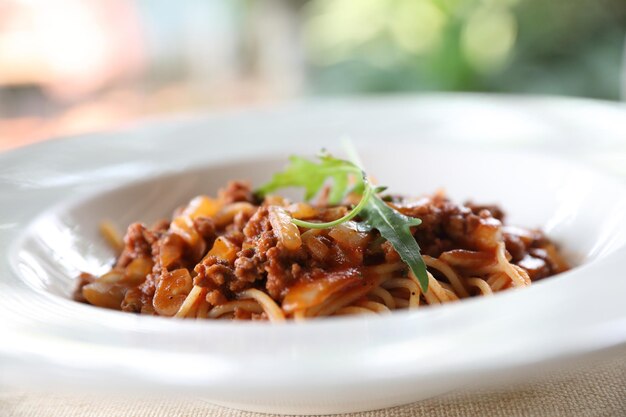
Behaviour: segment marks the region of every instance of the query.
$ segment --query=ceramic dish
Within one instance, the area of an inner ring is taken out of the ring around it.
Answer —
[[[626,285],[621,264],[626,257],[626,192],[623,182],[552,154],[552,149],[583,150],[593,140],[601,147],[624,139],[626,114],[619,106],[582,101],[474,96],[428,96],[382,100],[320,102],[147,124],[119,132],[56,140],[0,155],[0,335],[0,382],[18,385],[44,385],[195,395],[236,408],[281,413],[332,413],[379,408],[420,400],[476,379],[505,374],[512,377],[522,369],[621,345],[626,342]],[[338,136],[350,134],[369,172],[397,192],[416,195],[444,187],[454,200],[472,199],[500,204],[507,211],[509,223],[541,228],[560,245],[577,268],[521,290],[388,316],[327,319],[301,324],[283,324],[195,321],[130,315],[77,303],[70,299],[77,271],[102,272],[113,255],[96,231],[101,219],[112,219],[120,228],[137,219],[148,222],[163,217],[195,194],[212,193],[229,178],[247,178],[258,184],[268,179],[290,153],[314,154],[321,147],[339,151]],[[585,122],[572,116],[585,113]]]

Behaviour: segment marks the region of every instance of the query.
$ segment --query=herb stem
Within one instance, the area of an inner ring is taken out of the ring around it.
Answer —
[[[312,229],[324,229],[341,224],[350,220],[359,214],[366,205],[368,201],[374,193],[374,190],[364,175],[363,180],[365,189],[360,201],[351,211],[342,217],[333,221],[321,223],[310,222],[293,218],[291,222],[300,227]]]

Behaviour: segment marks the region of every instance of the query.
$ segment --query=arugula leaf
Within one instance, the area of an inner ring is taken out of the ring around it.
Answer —
[[[385,191],[387,187],[380,187],[375,188],[375,193],[359,215],[364,220],[356,225],[359,230],[368,232],[376,228],[383,238],[387,239],[398,253],[403,261],[409,266],[424,293],[428,291],[428,276],[425,264],[421,255],[419,245],[410,232],[410,226],[417,226],[422,223],[421,219],[406,216],[390,207],[377,194]],[[341,143],[354,164],[363,169],[362,163],[355,146],[349,139],[345,138]],[[365,186],[365,181],[354,187]]]
[[[345,196],[348,186],[350,174],[361,175],[361,170],[350,162],[334,158],[329,155],[321,155],[319,163],[312,162],[304,158],[292,155],[289,159],[289,164],[284,171],[276,173],[270,181],[257,190],[257,194],[262,197],[276,190],[287,187],[301,187],[305,189],[305,200],[309,200],[315,196],[322,188],[328,178],[333,178],[333,185],[329,197],[329,204],[339,204]]]
[[[387,239],[398,253],[403,261],[407,264],[413,273],[417,278],[423,292],[428,291],[428,276],[426,270],[426,266],[420,254],[420,247],[410,231],[410,226],[417,226],[422,223],[421,219],[409,217],[395,210],[388,205],[378,196],[374,194],[367,202],[364,208],[359,214],[363,221],[359,224],[365,226],[365,230],[377,229],[383,238]],[[360,226],[359,230],[364,230]]]
[[[309,200],[319,192],[330,177],[334,181],[329,196],[329,204],[338,204],[344,199],[347,192],[350,175],[355,175],[358,180],[351,192],[361,194],[361,201],[346,215],[331,222],[321,223],[292,219],[292,222],[298,226],[306,228],[323,229],[332,227],[347,221],[359,215],[363,221],[357,223],[358,230],[368,232],[374,229],[378,230],[383,238],[389,241],[417,278],[423,292],[428,291],[428,277],[425,264],[420,254],[420,248],[410,231],[410,226],[417,226],[422,223],[420,219],[409,217],[395,210],[384,202],[377,194],[385,190],[385,187],[373,187],[368,180],[366,175],[355,163],[334,158],[326,153],[319,157],[320,162],[316,163],[300,157],[294,156],[289,158],[290,163],[284,171],[275,174],[271,180],[256,191],[257,195],[262,197],[276,190],[287,187],[301,187],[305,189],[305,199]]]

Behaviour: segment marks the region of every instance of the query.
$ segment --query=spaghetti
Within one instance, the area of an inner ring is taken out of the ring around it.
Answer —
[[[94,305],[137,313],[181,318],[263,320],[278,322],[342,315],[387,314],[399,309],[414,309],[433,304],[442,304],[476,296],[487,296],[511,288],[525,287],[538,280],[565,271],[568,267],[553,243],[539,231],[503,226],[504,216],[498,207],[454,204],[441,193],[418,199],[389,196],[387,204],[404,215],[422,219],[422,225],[411,227],[411,233],[421,248],[428,275],[428,290],[424,292],[418,280],[391,245],[376,230],[364,231],[355,226],[358,218],[322,230],[301,228],[290,221],[294,218],[309,221],[332,222],[350,211],[350,205],[293,203],[274,194],[258,199],[245,182],[230,182],[215,198],[199,196],[177,211],[171,220],[162,221],[151,227],[138,223],[130,224],[123,241],[108,222],[101,229],[106,240],[120,253],[109,273],[99,277],[81,273],[75,299]]]

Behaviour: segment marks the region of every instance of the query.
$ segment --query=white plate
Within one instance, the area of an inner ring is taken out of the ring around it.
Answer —
[[[622,267],[626,252],[626,190],[621,182],[548,153],[560,149],[569,154],[621,144],[626,135],[626,112],[620,106],[576,100],[450,95],[358,101],[329,101],[147,124],[121,132],[58,140],[0,155],[0,336],[0,383],[68,386],[190,394],[233,407],[270,412],[331,413],[379,408],[418,400],[458,386],[461,382],[504,373],[512,377],[521,369],[626,343],[626,284]],[[135,219],[150,221],[169,214],[172,209],[197,193],[212,193],[229,178],[250,178],[257,184],[267,179],[289,153],[314,154],[321,146],[336,150],[339,135],[351,135],[369,171],[394,191],[410,194],[428,193],[445,186],[452,198],[501,203],[509,215],[509,223],[545,229],[579,267],[523,290],[507,291],[498,295],[379,318],[344,318],[275,326],[262,323],[197,322],[131,315],[75,303],[69,299],[77,271],[101,272],[112,256],[96,232],[99,221],[107,217],[123,227]]]

